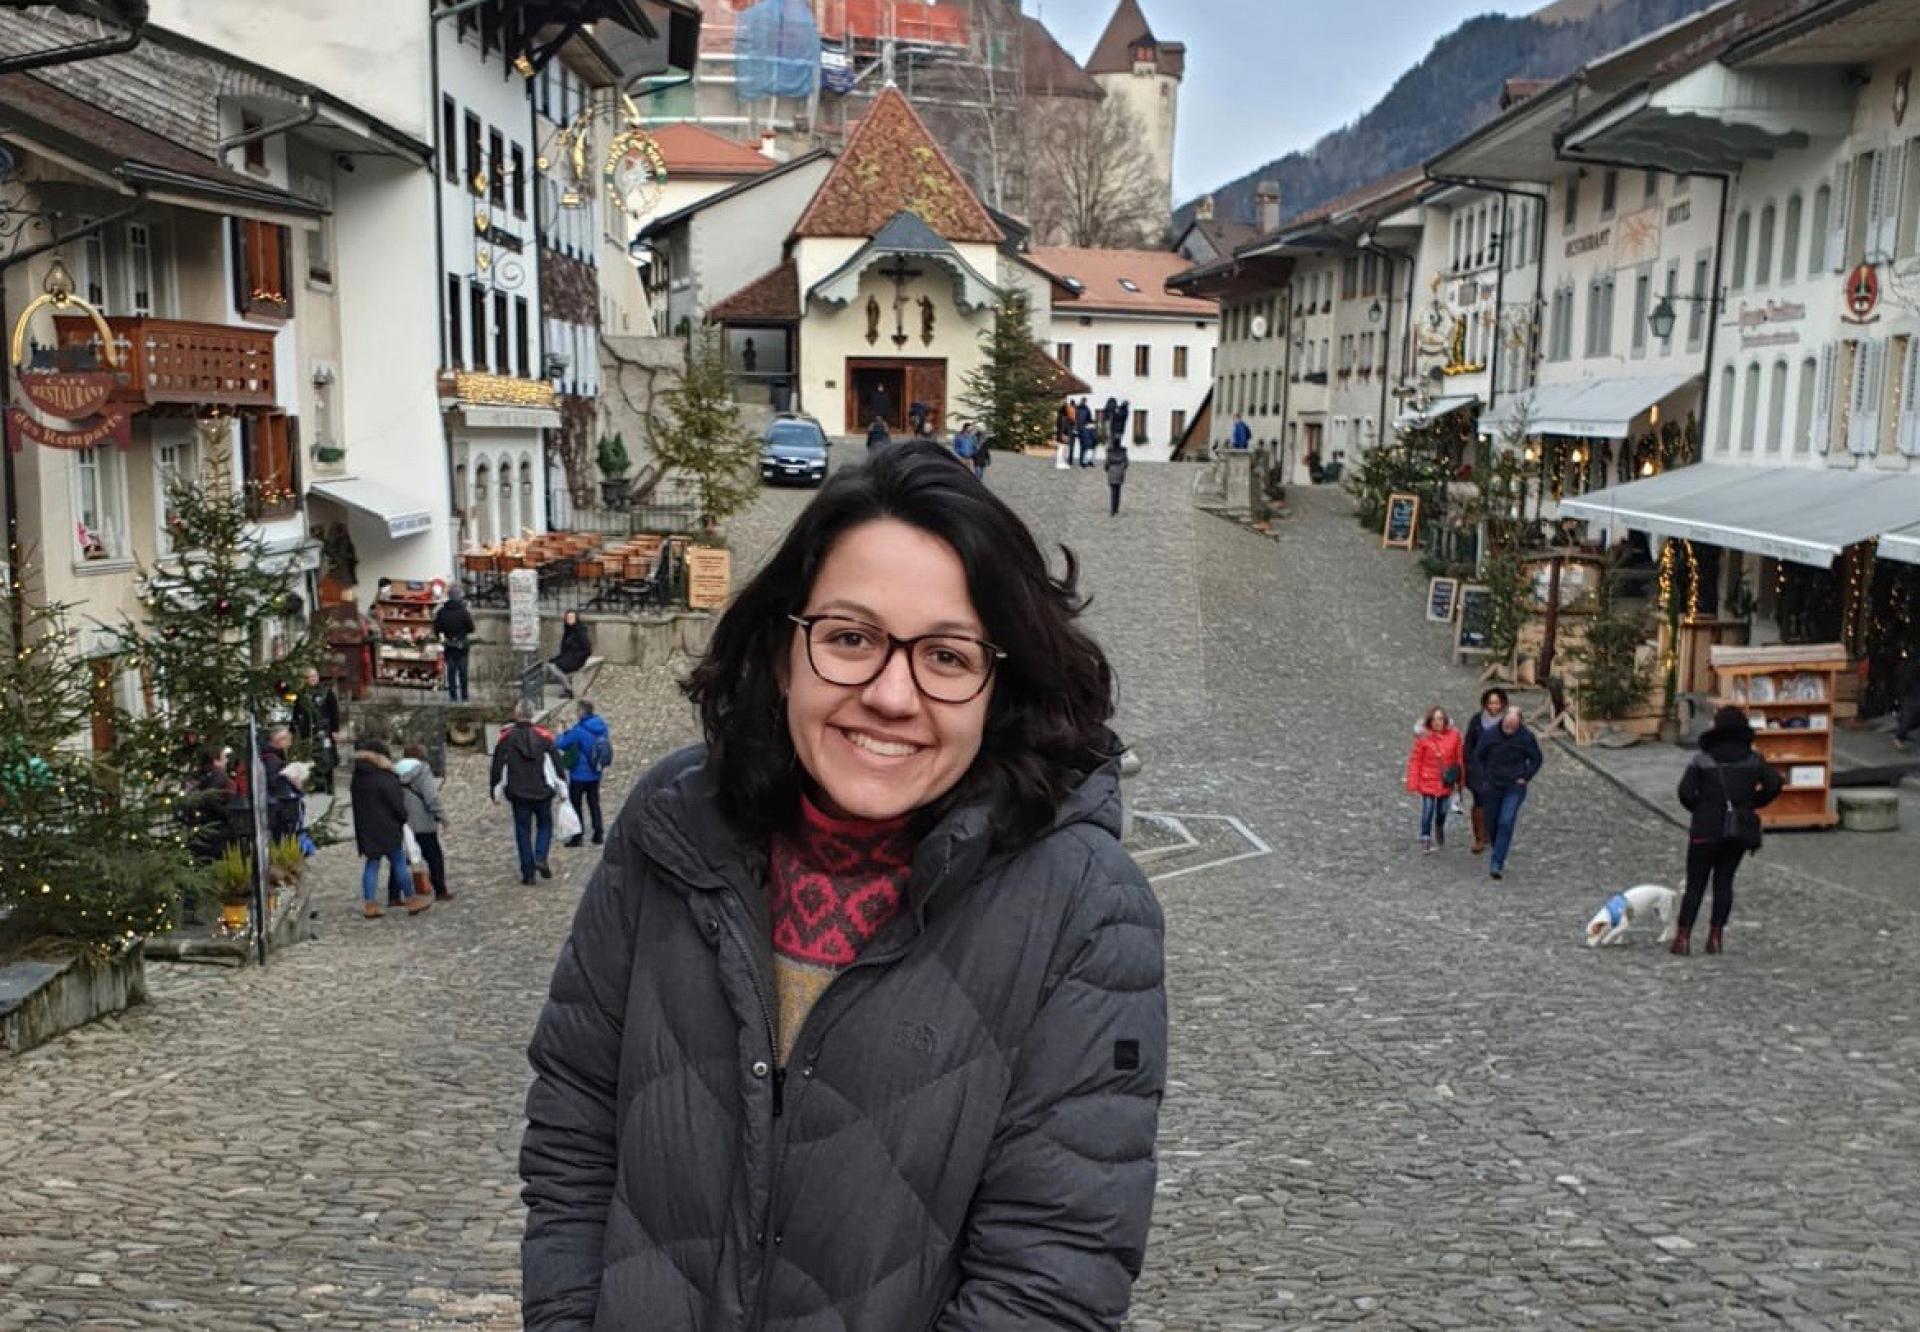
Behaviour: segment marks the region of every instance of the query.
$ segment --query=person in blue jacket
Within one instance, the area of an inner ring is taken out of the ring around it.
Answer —
[[[582,831],[563,844],[573,848],[582,845],[590,811],[592,840],[596,846],[604,842],[604,825],[600,795],[600,785],[611,754],[609,727],[592,702],[584,699],[577,703],[578,719],[575,725],[555,738],[555,748],[570,760],[569,779],[569,798],[581,820]]]
[[[1509,707],[1497,727],[1484,728],[1478,734],[1467,765],[1485,785],[1492,843],[1489,877],[1502,880],[1520,809],[1528,794],[1530,781],[1536,776],[1544,761],[1537,740],[1524,724],[1520,709]]]

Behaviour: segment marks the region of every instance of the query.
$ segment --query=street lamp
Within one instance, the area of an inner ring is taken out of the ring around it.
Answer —
[[[1669,340],[1676,324],[1676,313],[1670,300],[1663,296],[1648,316],[1649,326],[1655,338],[1663,342]]]
[[[1380,299],[1376,297],[1371,304],[1368,313],[1370,323],[1378,324],[1383,316],[1383,307]]]

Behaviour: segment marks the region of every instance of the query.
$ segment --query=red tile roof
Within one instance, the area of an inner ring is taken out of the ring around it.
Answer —
[[[715,304],[708,312],[709,319],[717,321],[742,322],[758,320],[777,321],[796,320],[802,317],[796,264],[789,260]]]
[[[762,174],[779,164],[753,148],[736,142],[697,124],[680,122],[649,130],[650,135],[658,146],[666,163],[668,177],[743,177]]]
[[[1059,279],[1070,279],[1079,285],[1079,293],[1071,298],[1055,295],[1055,309],[1120,313],[1187,316],[1202,319],[1218,316],[1217,302],[1172,294],[1165,289],[1167,280],[1191,266],[1187,258],[1173,251],[1085,249],[1062,247],[1033,247],[1026,257],[1036,266]]]
[[[870,238],[896,214],[909,210],[947,241],[998,244],[1004,237],[953,162],[942,150],[898,88],[890,86],[880,94],[852,132],[840,156],[793,229],[793,237]]]

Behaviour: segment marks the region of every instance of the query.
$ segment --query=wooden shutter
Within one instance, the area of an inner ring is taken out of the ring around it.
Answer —
[[[1883,381],[1882,377],[1885,361],[1885,342],[1861,342],[1857,347],[1851,386],[1851,400],[1847,438],[1848,451],[1856,455],[1869,455],[1876,451],[1881,407],[1878,387]]]
[[[1920,402],[1916,402],[1916,393],[1920,391],[1920,337],[1909,337],[1906,343],[1906,352],[1899,370],[1901,376],[1900,406],[1896,442],[1900,452],[1908,456],[1920,456]]]
[[[1847,266],[1847,251],[1848,222],[1852,207],[1853,191],[1851,177],[1851,162],[1842,162],[1836,167],[1829,211],[1829,222],[1826,241],[1826,259],[1834,272],[1843,272]]]
[[[248,224],[244,219],[231,218],[230,225],[233,270],[232,279],[236,312],[243,316],[249,314],[251,306],[251,285],[248,280],[250,270],[248,236]]]
[[[1882,150],[1874,154],[1878,181],[1873,225],[1874,231],[1869,246],[1870,254],[1890,263],[1897,250],[1901,199],[1903,191],[1907,156],[1906,144]]]
[[[1830,447],[1836,348],[1830,343],[1821,348],[1815,379],[1815,393],[1807,443],[1811,453],[1826,454]]]

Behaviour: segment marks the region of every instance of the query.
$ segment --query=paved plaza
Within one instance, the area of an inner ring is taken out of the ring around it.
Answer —
[[[1846,834],[1793,840],[1746,872],[1726,957],[1669,958],[1643,927],[1617,950],[1582,947],[1584,920],[1619,887],[1679,878],[1683,835],[1608,781],[1550,747],[1502,884],[1461,846],[1421,857],[1400,779],[1415,718],[1432,702],[1469,710],[1476,676],[1449,664],[1445,631],[1422,621],[1418,565],[1357,528],[1337,492],[1299,492],[1275,542],[1191,509],[1191,468],[1134,466],[1120,517],[1108,518],[1101,474],[1008,458],[990,476],[1042,534],[1081,555],[1094,625],[1119,669],[1122,732],[1144,758],[1137,805],[1176,818],[1143,824],[1140,847],[1166,907],[1173,1037],[1155,1232],[1132,1326],[1173,1332],[1290,1327],[1920,1328],[1920,876],[1860,871]],[[326,853],[318,936],[259,971],[152,968],[153,1003],[0,1065],[0,1328],[517,1328],[515,1164],[528,1035],[591,856],[557,851],[554,884],[517,886],[506,819],[485,801],[482,759],[458,756],[450,775],[449,859],[459,900],[412,919],[360,922],[350,850]],[[608,673],[595,693],[615,729],[619,786],[694,730],[661,671]],[[744,567],[804,504],[807,492],[772,492],[734,533]]]

